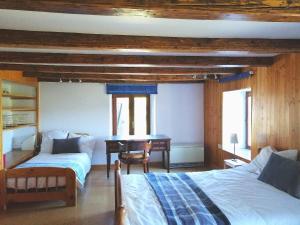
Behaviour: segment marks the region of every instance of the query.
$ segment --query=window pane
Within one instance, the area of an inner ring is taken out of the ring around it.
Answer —
[[[136,135],[146,135],[147,133],[147,98],[145,97],[135,97],[134,100],[134,131]]]
[[[129,135],[129,98],[118,98],[116,99],[117,115],[117,135]]]

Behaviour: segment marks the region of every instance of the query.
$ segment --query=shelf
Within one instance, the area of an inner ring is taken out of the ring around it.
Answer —
[[[15,129],[27,127],[36,126],[36,124],[24,124],[22,125],[17,125],[3,128],[3,130],[14,130]]]
[[[36,111],[36,109],[34,108],[19,108],[15,107],[17,108],[9,107],[11,108],[3,108],[4,111]]]
[[[35,100],[36,98],[37,97],[29,96],[22,95],[8,94],[2,94],[2,97],[7,97],[13,99],[28,99],[31,100],[29,99]]]

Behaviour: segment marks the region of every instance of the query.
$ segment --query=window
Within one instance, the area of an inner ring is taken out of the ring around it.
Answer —
[[[234,146],[230,141],[230,137],[232,133],[236,133],[238,137],[238,143],[236,146],[236,154],[243,158],[250,159],[251,157],[251,151],[249,151],[251,144],[251,138],[252,108],[252,104],[251,89],[243,89],[241,90],[223,92],[223,98],[222,121],[222,149],[226,151],[233,152]]]
[[[143,135],[150,134],[150,95],[112,95],[113,119],[113,135]]]
[[[252,92],[248,91],[246,93],[246,146],[249,150],[251,147],[251,133],[252,125],[251,127],[252,121],[252,98],[251,93]]]

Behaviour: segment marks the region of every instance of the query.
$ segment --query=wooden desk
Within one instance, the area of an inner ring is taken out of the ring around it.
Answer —
[[[125,136],[121,136],[115,135],[117,136],[112,136],[105,140],[106,144],[107,166],[107,178],[109,178],[110,169],[111,161],[111,153],[119,153],[119,146],[118,142],[124,143],[129,142],[152,141],[152,146],[151,151],[160,151],[162,152],[163,162],[162,162],[164,167],[165,163],[165,151],[167,154],[167,170],[169,173],[170,165],[170,143],[171,139],[168,137],[164,135],[145,135],[141,136],[133,135]],[[140,149],[132,149],[132,151],[137,150],[142,150]]]
[[[18,165],[28,160],[34,156],[34,150],[13,150],[7,153],[6,152],[5,159],[5,169],[9,169],[13,168]]]

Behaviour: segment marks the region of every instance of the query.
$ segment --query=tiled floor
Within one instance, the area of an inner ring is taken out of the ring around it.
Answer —
[[[7,211],[0,213],[0,225],[113,225],[114,211],[114,192],[113,171],[111,171],[111,176],[109,180],[106,177],[106,169],[92,170],[87,179],[86,188],[78,194],[78,201],[76,207],[64,207],[64,204],[59,202],[37,203],[23,204],[11,205]],[[197,171],[202,170],[199,168],[192,169],[180,169],[172,170],[172,172],[185,171]],[[138,167],[132,167],[132,173],[141,173],[142,169]],[[166,171],[159,168],[152,168],[150,170],[155,172]]]

